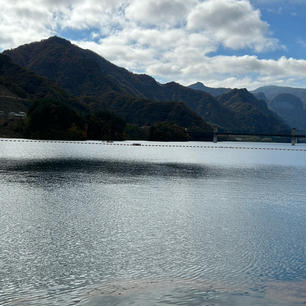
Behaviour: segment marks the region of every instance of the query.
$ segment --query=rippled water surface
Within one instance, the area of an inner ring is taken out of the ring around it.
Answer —
[[[306,150],[306,145],[291,146],[283,144],[209,144],[217,148],[178,148],[156,147],[132,146],[103,145],[91,143],[0,142],[0,305],[79,305],[83,306],[110,305],[180,305],[235,306],[276,305],[297,306],[306,304],[306,151],[266,150],[273,148]],[[219,148],[221,146],[250,147],[255,149]]]

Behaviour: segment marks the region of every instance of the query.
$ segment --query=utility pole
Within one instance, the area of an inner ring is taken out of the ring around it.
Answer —
[[[213,142],[216,143],[218,142],[218,137],[217,132],[218,134],[218,128],[216,127],[214,127],[213,134]]]
[[[291,145],[294,145],[292,146],[296,145],[297,141],[296,132],[296,128],[292,128],[291,135]]]

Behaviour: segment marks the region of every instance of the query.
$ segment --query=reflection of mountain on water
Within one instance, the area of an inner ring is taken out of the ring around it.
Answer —
[[[213,169],[196,165],[168,163],[164,164],[140,162],[114,161],[110,160],[60,159],[48,159],[44,160],[7,161],[0,166],[0,171],[11,177],[14,182],[18,181],[21,182],[25,180],[35,182],[36,179],[40,181],[52,181],[53,179],[67,181],[83,182],[84,183],[88,182],[119,183],[123,183],[128,179],[135,180],[153,176],[168,177],[183,177],[188,178],[213,176],[217,175]]]
[[[90,182],[110,184],[119,184],[129,182],[141,182],[147,178],[152,177],[187,179],[200,178],[204,179],[217,178],[224,179],[229,178],[258,177],[262,178],[268,176],[271,178],[279,176],[279,170],[274,167],[242,167],[244,168],[221,167],[197,164],[171,163],[154,163],[137,161],[104,160],[92,159],[41,159],[35,160],[30,159],[26,160],[8,160],[0,164],[0,171],[7,176],[5,180],[14,182],[39,184],[52,183],[78,182],[83,183]],[[287,168],[289,167],[282,167],[285,172]]]

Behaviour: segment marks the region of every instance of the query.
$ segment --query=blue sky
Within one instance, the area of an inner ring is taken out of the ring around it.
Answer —
[[[305,22],[306,16],[306,1],[296,1],[292,0],[284,1],[273,1],[259,2],[254,1],[254,6],[259,8],[262,14],[262,19],[267,21],[270,25],[270,29],[274,36],[277,37],[286,48],[285,51],[281,49],[266,55],[275,58],[285,55],[299,59],[306,59],[306,35],[305,30],[306,26]]]
[[[283,86],[306,87],[306,55],[305,24],[306,0],[151,0],[0,0],[0,50],[17,47],[22,44],[47,38],[52,35],[58,35],[70,40],[81,47],[91,49],[112,62],[137,73],[145,73],[151,75],[161,82],[175,81],[186,85],[199,81],[213,87],[243,87],[254,89],[260,86],[273,84]]]

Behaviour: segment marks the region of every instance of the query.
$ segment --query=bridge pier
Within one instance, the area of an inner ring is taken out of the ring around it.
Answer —
[[[293,128],[291,132],[291,145],[296,145],[297,141],[296,132],[296,128]]]
[[[218,137],[217,132],[218,134],[218,129],[216,126],[213,131],[213,142],[216,143],[218,142]]]

